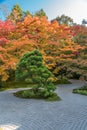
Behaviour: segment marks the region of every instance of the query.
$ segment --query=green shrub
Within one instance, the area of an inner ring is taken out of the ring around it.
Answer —
[[[28,89],[30,90],[25,90],[19,91],[14,93],[15,96],[22,98],[36,99],[44,99],[48,101],[56,101],[61,100],[60,97],[58,97],[56,93],[50,92],[50,93],[46,90],[40,89],[38,93],[36,93],[38,94],[34,93],[33,89]]]
[[[80,88],[74,89],[73,92],[74,93],[85,95],[87,95],[87,85],[84,86]]]
[[[29,84],[32,84],[32,90],[34,94],[38,97],[38,96],[42,96],[46,97],[50,95],[50,92],[53,92],[56,88],[50,79],[51,78],[53,77],[53,74],[49,71],[45,65],[43,65],[43,61],[42,54],[37,50],[33,50],[35,51],[25,53],[17,65],[15,76],[17,81],[23,81]],[[30,93],[25,91],[22,94],[23,98],[24,96],[28,97],[26,96],[30,95]],[[42,94],[40,90],[43,89],[44,91]]]

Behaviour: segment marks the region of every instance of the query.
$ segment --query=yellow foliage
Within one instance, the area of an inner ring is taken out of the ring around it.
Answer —
[[[53,71],[54,74],[58,73],[59,69],[58,67],[54,69],[56,70]]]

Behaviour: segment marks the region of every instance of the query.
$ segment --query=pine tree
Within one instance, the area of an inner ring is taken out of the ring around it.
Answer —
[[[25,53],[21,59],[20,60],[17,66],[16,73],[16,80],[23,81],[23,80],[28,83],[30,84],[34,84],[33,86],[33,90],[36,95],[41,88],[44,92],[44,93],[46,96],[50,94],[50,92],[54,91],[55,90],[55,86],[53,84],[51,80],[52,75],[53,76],[51,72],[44,66],[46,65],[43,65],[43,61],[42,54],[37,50],[33,50],[35,51]]]

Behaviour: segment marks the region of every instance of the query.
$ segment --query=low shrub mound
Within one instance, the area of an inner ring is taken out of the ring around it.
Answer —
[[[83,95],[87,95],[87,85],[84,86],[80,88],[74,89],[73,88],[73,93],[82,94]]]
[[[45,90],[41,89],[40,88],[36,94],[33,89],[29,89],[27,90],[22,90],[14,93],[14,96],[22,98],[31,99],[44,99],[48,101],[57,101],[62,100],[60,98],[56,93],[52,92],[49,93]]]

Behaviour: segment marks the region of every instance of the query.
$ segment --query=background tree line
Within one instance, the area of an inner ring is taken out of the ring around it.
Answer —
[[[49,21],[46,14],[42,8],[39,12],[38,10],[33,16],[29,11],[23,11],[19,5],[14,5],[14,6],[11,12],[7,17],[5,21],[0,21],[0,79],[1,83],[3,81],[14,80],[14,78],[17,62],[18,64],[19,60],[24,53],[33,51],[34,49],[38,49],[42,54],[43,55],[44,63],[47,67],[54,75],[54,80],[56,80],[65,76],[71,78],[71,77],[78,78],[83,75],[87,80],[87,32],[87,27],[83,25],[79,25],[74,23],[72,19],[72,18],[69,17],[64,15],[58,17],[51,21]]]

